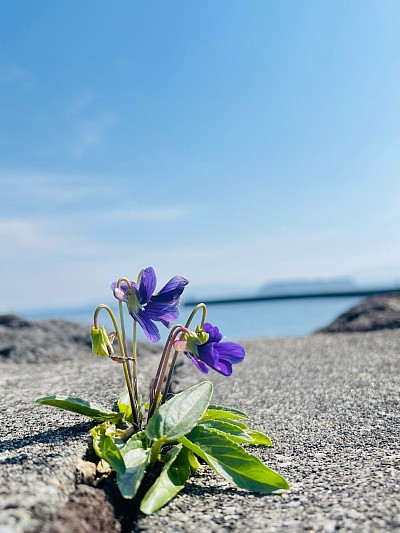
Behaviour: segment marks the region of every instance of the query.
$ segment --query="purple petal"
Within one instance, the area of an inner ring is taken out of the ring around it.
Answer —
[[[214,349],[218,355],[218,361],[223,361],[228,362],[234,364],[242,362],[244,358],[245,354],[244,348],[239,344],[232,342],[222,342],[214,345]]]
[[[179,317],[179,312],[178,303],[172,304],[165,302],[156,302],[151,300],[145,309],[145,313],[151,320],[171,322]]]
[[[230,375],[232,372],[232,367],[229,361],[220,361],[216,348],[218,345],[218,343],[212,343],[198,346],[199,358],[210,367],[216,371],[226,376]]]
[[[156,287],[157,280],[155,272],[152,267],[147,267],[142,273],[140,278],[139,289],[139,302],[142,304],[147,304],[149,301]]]
[[[223,375],[228,377],[232,372],[232,364],[238,363],[243,360],[245,353],[243,347],[237,343],[229,342],[221,342],[223,343],[213,342],[209,343],[207,340],[207,343],[197,347],[199,355],[199,359],[207,365]]]
[[[193,363],[198,369],[201,373],[206,374],[208,373],[208,368],[206,364],[201,361],[199,361],[195,358],[189,352],[185,352],[185,353],[187,356]]]
[[[124,291],[124,288],[120,287],[121,288],[117,288],[117,284],[118,283],[114,282],[111,284],[111,288],[113,291],[114,297],[123,302],[127,302],[128,301],[128,297],[126,295],[126,288]],[[126,282],[125,285],[126,286],[127,286]]]
[[[173,323],[171,320],[160,319],[159,321],[168,329],[170,329],[172,327]]]
[[[131,312],[131,315],[138,323],[142,328],[146,336],[151,342],[155,343],[160,340],[160,334],[158,329],[156,325],[147,317],[145,312],[140,311],[136,314]]]
[[[160,302],[170,302],[178,299],[181,295],[185,287],[189,282],[186,278],[179,276],[174,276],[157,294],[153,295],[152,300]]]
[[[196,346],[199,354],[198,358],[209,366],[209,367],[214,368],[216,363],[218,362],[218,355],[214,348],[216,343],[208,343]]]
[[[125,281],[122,281],[119,288],[125,292],[127,289],[136,287],[137,289],[137,284],[131,281],[129,286]],[[117,282],[113,282],[111,285],[112,290],[113,290],[118,287],[117,286],[118,283]]]
[[[204,323],[203,327],[204,331],[209,334],[209,339],[208,337],[207,343],[216,342],[220,342],[222,338],[222,335],[217,327],[213,326],[209,323]]]
[[[215,370],[221,374],[225,376],[228,376],[232,374],[232,366],[229,362],[225,361],[217,361],[219,362],[215,364],[214,369]]]
[[[117,282],[113,282],[111,285],[111,289],[112,289],[115,297],[119,300],[124,302],[128,302],[128,298],[126,295],[126,290],[131,289],[135,291],[137,296],[139,295],[138,292],[138,284],[134,282],[130,282],[129,286],[125,281],[121,282],[119,289],[117,286],[118,284]]]

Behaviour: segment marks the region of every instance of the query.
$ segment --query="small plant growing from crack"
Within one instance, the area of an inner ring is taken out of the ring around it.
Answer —
[[[127,499],[140,498],[140,510],[145,514],[150,514],[160,509],[181,491],[191,474],[197,471],[200,459],[233,484],[243,489],[269,494],[286,492],[290,487],[283,477],[269,468],[241,445],[272,446],[267,434],[247,428],[247,415],[240,410],[210,403],[213,387],[211,381],[204,381],[170,398],[169,390],[177,357],[182,352],[190,359],[201,373],[207,374],[210,368],[225,376],[232,375],[232,365],[243,361],[246,352],[240,344],[223,341],[219,329],[206,321],[206,306],[200,303],[194,308],[185,325],[171,325],[179,316],[180,297],[188,281],[183,277],[175,276],[156,294],[156,272],[150,267],[141,271],[136,282],[121,278],[110,286],[119,304],[119,323],[109,306],[102,304],[94,312],[94,324],[91,333],[93,355],[107,357],[122,366],[126,387],[118,399],[118,411],[112,411],[76,397],[48,396],[37,399],[36,403],[54,406],[85,415],[101,423],[92,429],[93,447],[100,460],[98,468],[105,475],[115,479],[122,496]],[[159,342],[160,334],[156,322],[160,322],[170,330],[155,377],[151,382],[148,400],[145,404],[138,390],[136,324],[141,327],[150,342]],[[124,315],[124,305],[133,320],[132,352],[128,355]],[[99,311],[108,312],[115,330],[109,334],[99,324]],[[189,329],[194,318],[201,311],[201,320],[194,330]],[[120,355],[115,354],[113,345],[116,338]]]

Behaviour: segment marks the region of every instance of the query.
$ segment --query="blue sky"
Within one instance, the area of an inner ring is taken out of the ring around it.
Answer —
[[[400,183],[400,3],[396,1],[339,1],[327,2],[250,0],[118,2],[38,1],[3,2],[0,23],[0,245],[1,311],[83,305],[109,296],[109,283],[123,274],[133,279],[142,267],[155,266],[161,284],[177,273],[190,278],[193,295],[205,290],[247,292],[270,280],[350,276],[359,281],[400,280],[399,213]]]

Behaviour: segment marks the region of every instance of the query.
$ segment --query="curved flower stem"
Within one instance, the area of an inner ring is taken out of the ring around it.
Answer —
[[[135,319],[133,322],[132,349],[132,381],[137,394],[137,398],[139,398],[138,392],[137,371],[137,323]],[[139,284],[144,268],[139,273],[137,279],[137,284]],[[130,282],[125,278],[122,280]]]
[[[206,305],[207,304],[201,303],[200,303],[195,306],[190,315],[185,325],[186,328],[188,328],[197,312],[201,309],[202,309],[202,317],[200,325],[201,329],[203,327],[206,317],[207,310]]]
[[[167,397],[169,390],[177,358],[179,352],[175,351],[172,359],[163,395],[162,402],[163,403],[167,402]],[[199,310],[202,309],[202,317],[200,325],[201,329],[203,326],[205,321],[207,309],[205,303],[198,303],[192,311],[184,327],[188,329],[194,317]]]
[[[119,312],[120,320],[122,335],[122,339],[124,347],[125,353],[126,354],[128,353],[126,336],[124,319],[123,308],[123,302],[119,301]],[[126,278],[123,277],[117,280],[117,288],[120,288],[121,283],[124,282],[128,284],[129,287],[130,285],[130,281]],[[132,383],[132,374],[128,362],[127,365],[128,370],[129,374],[130,380]]]
[[[157,371],[154,379],[154,383],[158,381],[162,368],[165,355],[166,352],[171,338],[177,329],[182,328],[183,326],[179,324],[174,326],[171,329],[164,347],[163,351]]]
[[[133,335],[132,356],[132,373],[134,386],[136,391],[138,392],[137,375],[137,322],[133,320]]]
[[[115,317],[110,307],[104,304],[100,304],[96,309],[94,315],[94,327],[99,330],[98,321],[98,315],[103,308],[106,312],[107,311],[113,323],[117,337],[118,342],[121,354],[123,361],[122,361],[124,373],[130,399],[132,409],[133,417],[135,425],[139,428],[139,417],[137,404],[137,400],[134,389],[133,390],[126,359],[126,355],[123,343],[117,322]]]
[[[150,405],[148,415],[148,420],[150,419],[156,408],[158,399],[167,368],[168,361],[173,344],[177,336],[181,333],[190,333],[189,330],[181,325],[175,325],[172,329],[169,335],[162,354],[156,376],[153,382],[151,393]]]

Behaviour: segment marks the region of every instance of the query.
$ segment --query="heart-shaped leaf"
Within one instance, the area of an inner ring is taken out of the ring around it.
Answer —
[[[191,431],[206,410],[211,397],[213,388],[211,382],[206,381],[198,384],[178,394],[157,409],[149,421],[146,428],[146,434],[151,440],[162,439],[166,442],[171,442]]]

